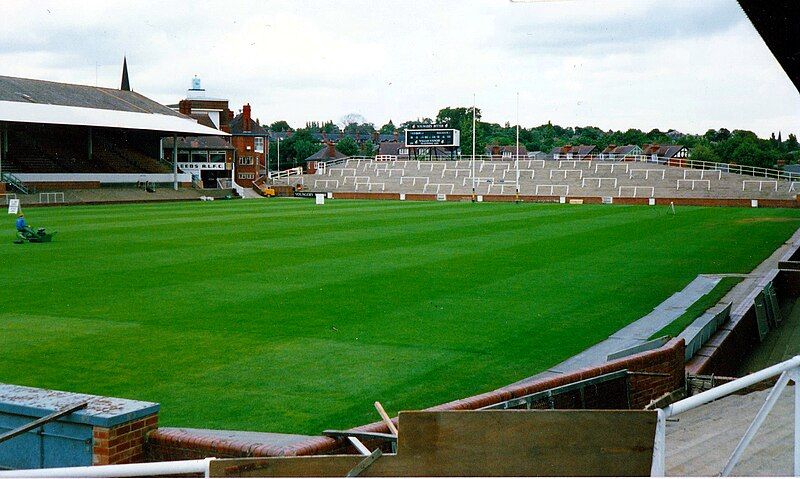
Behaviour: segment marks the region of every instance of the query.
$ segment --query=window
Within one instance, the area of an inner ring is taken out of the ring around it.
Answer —
[[[224,163],[226,160],[226,155],[224,151],[214,151],[210,152],[210,162],[219,163]]]
[[[262,153],[264,152],[264,137],[255,137],[254,140],[254,148],[255,152]]]
[[[503,151],[502,153],[502,157],[505,158],[510,158],[512,155],[510,151]]]
[[[206,151],[193,151],[191,154],[191,162],[195,163],[206,162],[208,161],[208,152]]]
[[[408,151],[409,152],[408,148],[400,148],[398,152],[399,155],[408,155]]]
[[[178,162],[181,163],[188,163],[189,161],[189,153],[186,151],[179,151],[178,154]]]
[[[254,158],[249,156],[239,157],[239,165],[253,165],[254,163]]]
[[[251,180],[255,178],[255,174],[253,173],[238,173],[238,178],[241,179],[246,180],[250,179]]]

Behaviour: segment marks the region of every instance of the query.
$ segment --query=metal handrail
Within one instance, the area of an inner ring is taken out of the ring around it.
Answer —
[[[92,477],[136,477],[159,476],[176,476],[184,474],[203,474],[205,478],[210,476],[210,463],[217,458],[204,458],[206,459],[162,462],[76,467],[0,471],[0,478],[6,477],[25,478],[69,478]]]
[[[795,382],[794,457],[794,476],[800,476],[800,385],[800,355],[770,367],[676,402],[662,409],[657,410],[658,418],[657,422],[651,470],[651,477],[663,477],[665,473],[666,443],[666,419],[724,397],[760,382],[780,375],[777,382],[768,395],[766,400],[728,460],[720,475],[729,476],[747,446],[753,438],[780,395],[790,380]]]

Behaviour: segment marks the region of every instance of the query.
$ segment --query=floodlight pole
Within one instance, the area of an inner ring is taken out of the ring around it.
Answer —
[[[517,92],[516,97],[516,150],[515,159],[516,181],[516,188],[515,201],[519,203],[520,185],[519,157],[519,132],[520,128],[519,121],[519,92]]]
[[[177,133],[173,133],[173,176],[174,190],[177,191],[178,189],[178,168],[177,163],[178,157],[177,153],[178,149],[177,144]]]
[[[472,158],[471,165],[472,187],[472,201],[475,202],[476,200],[475,173],[475,162],[476,140],[476,115],[475,98],[475,94],[473,94],[473,98],[472,135]]]
[[[280,171],[280,136],[278,136],[277,141],[277,172],[279,175]]]

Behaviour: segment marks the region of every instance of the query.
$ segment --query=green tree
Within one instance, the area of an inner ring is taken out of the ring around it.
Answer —
[[[695,146],[692,150],[691,155],[691,159],[693,160],[711,162],[720,162],[720,158],[708,143],[702,143]]]
[[[353,138],[348,136],[341,139],[336,145],[336,149],[346,156],[353,156],[359,153],[359,147]]]
[[[360,150],[360,156],[372,157],[375,153],[375,145],[371,140],[367,140],[361,145]]]
[[[269,127],[271,131],[280,132],[282,132],[291,131],[292,129],[288,123],[289,122],[287,122],[283,120],[279,120],[272,123]]]
[[[396,128],[391,119],[390,119],[388,123],[385,124],[380,128],[379,132],[382,134],[392,134],[395,132]]]

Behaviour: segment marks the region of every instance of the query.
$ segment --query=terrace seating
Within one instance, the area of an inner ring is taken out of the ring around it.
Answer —
[[[543,160],[521,159],[519,163],[519,187],[521,195],[559,196],[615,197],[760,198],[793,198],[800,188],[800,183],[793,184],[784,180],[772,180],[714,170],[699,170],[644,162],[581,160]],[[349,159],[319,174],[304,176],[306,187],[321,191],[346,192],[383,192],[468,195],[473,192],[473,182],[477,195],[515,195],[517,171],[513,160],[492,160],[476,159],[474,166],[470,160],[438,161]]]

